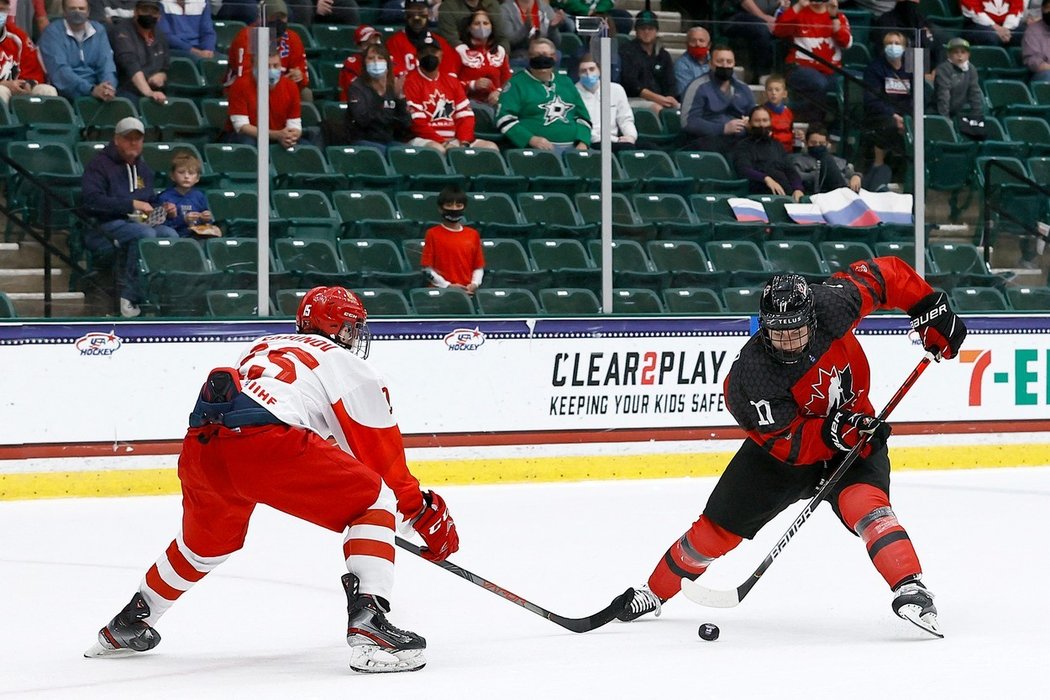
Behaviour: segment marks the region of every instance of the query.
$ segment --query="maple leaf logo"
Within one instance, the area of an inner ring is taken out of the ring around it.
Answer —
[[[810,414],[824,416],[829,415],[838,408],[852,402],[856,397],[853,387],[853,380],[851,368],[848,364],[844,368],[832,367],[829,371],[819,367],[816,380],[812,387],[812,394],[805,407]]]
[[[1005,0],[986,0],[983,5],[984,13],[995,16],[1004,16],[1010,13],[1009,1]]]
[[[811,51],[816,55],[833,64],[836,62],[837,48],[832,44],[830,40],[824,39],[812,46]]]
[[[436,90],[427,97],[423,104],[424,109],[432,121],[443,120],[451,121],[454,111],[454,106],[452,102],[446,99],[440,91]]]

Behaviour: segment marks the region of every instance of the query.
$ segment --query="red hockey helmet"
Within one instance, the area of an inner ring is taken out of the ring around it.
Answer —
[[[298,332],[323,335],[346,348],[363,359],[367,359],[370,349],[371,333],[367,326],[367,311],[358,297],[353,293],[342,287],[333,286],[312,288],[302,299],[296,315],[296,328]]]

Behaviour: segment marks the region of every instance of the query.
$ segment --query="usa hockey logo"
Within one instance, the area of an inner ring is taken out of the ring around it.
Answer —
[[[485,334],[477,328],[473,329],[456,329],[446,335],[443,340],[450,351],[473,351],[478,350],[485,341]]]
[[[106,333],[93,332],[85,335],[76,340],[74,345],[81,356],[110,356],[122,346],[122,341],[114,332]]]

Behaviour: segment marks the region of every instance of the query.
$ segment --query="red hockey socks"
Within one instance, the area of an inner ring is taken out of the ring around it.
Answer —
[[[905,579],[921,574],[921,567],[907,532],[899,523],[890,505],[887,494],[878,488],[867,484],[856,484],[843,489],[837,501],[843,521],[861,537],[876,568],[890,586],[894,588]]]
[[[229,555],[210,557],[201,556],[190,550],[183,540],[181,531],[157,561],[147,572],[140,584],[139,589],[150,608],[150,615],[144,621],[151,625],[155,625],[157,620],[189,589],[211,571],[227,559]]]
[[[684,535],[671,546],[657,565],[648,581],[649,588],[662,600],[670,599],[680,591],[682,578],[693,580],[703,573],[713,560],[731,550],[741,542],[742,538],[727,531],[702,515]]]

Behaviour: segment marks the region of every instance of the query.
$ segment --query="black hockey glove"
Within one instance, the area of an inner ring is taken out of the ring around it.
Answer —
[[[839,451],[847,452],[859,443],[863,437],[867,435],[867,441],[860,453],[861,458],[866,458],[883,447],[891,433],[891,425],[874,416],[840,409],[823,420],[822,437],[828,446]]]
[[[908,312],[911,318],[911,327],[918,334],[925,350],[934,354],[937,360],[950,359],[956,355],[966,336],[967,332],[965,325],[949,306],[945,292],[935,292],[926,296],[913,306]]]

